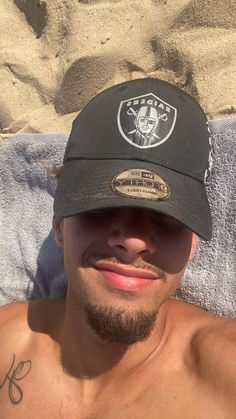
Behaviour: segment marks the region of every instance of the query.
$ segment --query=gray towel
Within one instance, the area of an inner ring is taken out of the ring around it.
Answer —
[[[214,121],[209,121],[213,147],[213,166],[207,190],[212,212],[213,220],[213,239],[209,242],[200,242],[196,256],[189,266],[176,294],[177,297],[206,309],[216,314],[234,317],[236,317],[236,180],[235,176],[236,158],[236,120],[218,120]]]
[[[1,276],[0,287],[0,305],[11,301],[62,296],[66,291],[66,281],[63,269],[63,259],[62,250],[55,245],[51,230],[53,198],[56,183],[47,169],[61,164],[66,142],[68,138],[67,134],[22,134],[1,144],[0,151],[0,244],[1,248],[0,269]],[[196,256],[188,267],[184,278],[176,293],[176,297],[192,303],[208,310],[215,314],[236,317],[235,244],[236,228],[235,207],[236,120],[209,121],[213,144],[213,154],[214,162],[211,176],[208,187],[208,193],[213,215],[213,240],[208,243],[201,241]]]

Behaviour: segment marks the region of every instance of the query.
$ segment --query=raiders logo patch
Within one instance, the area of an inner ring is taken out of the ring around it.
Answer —
[[[118,194],[132,198],[150,200],[163,200],[167,199],[170,195],[170,189],[167,183],[157,174],[149,170],[145,169],[127,169],[113,178],[111,185],[114,192],[118,193]]]
[[[175,126],[177,115],[177,109],[172,106],[155,95],[151,93],[126,100],[121,102],[119,108],[117,116],[117,122],[120,133],[125,140],[134,146],[140,148],[146,148],[155,147],[165,142],[170,136]]]

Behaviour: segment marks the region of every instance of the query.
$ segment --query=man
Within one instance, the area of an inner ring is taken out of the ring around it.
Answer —
[[[136,128],[134,135],[135,143],[142,146],[147,146],[152,144],[153,142],[156,143],[156,139],[159,138],[155,132],[155,130],[158,124],[158,116],[156,108],[149,105],[143,106],[138,110],[138,112],[135,117],[134,123]]]
[[[152,79],[129,81],[98,94],[75,119],[65,153],[63,170],[60,176],[55,197],[53,229],[56,242],[63,247],[68,286],[66,298],[11,304],[1,308],[0,397],[0,418],[92,418],[96,419],[125,418],[211,418],[236,418],[236,341],[235,320],[215,317],[203,310],[171,298],[183,276],[187,263],[193,258],[199,236],[208,241],[211,237],[211,217],[204,185],[210,154],[209,134],[203,112],[199,106],[190,96],[166,82]],[[134,128],[134,113],[126,111],[132,108],[136,114],[148,101],[164,117],[160,119],[157,143],[149,146],[135,145],[130,133]]]

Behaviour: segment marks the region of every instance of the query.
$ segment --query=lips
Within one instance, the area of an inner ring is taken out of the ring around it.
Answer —
[[[124,266],[108,262],[101,261],[97,261],[94,265],[94,269],[96,269],[105,281],[110,285],[116,288],[125,290],[130,291],[137,291],[152,285],[154,280],[158,279],[158,276],[154,272],[148,271],[144,269],[128,268]]]

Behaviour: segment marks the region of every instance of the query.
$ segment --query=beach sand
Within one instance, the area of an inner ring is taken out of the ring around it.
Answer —
[[[107,0],[1,0],[0,35],[0,130],[2,140],[19,132],[34,132],[39,133],[68,132],[75,116],[92,97],[102,90],[117,83],[127,80],[149,76],[163,79],[172,82],[192,95],[199,101],[209,119],[224,118],[234,118],[236,110],[235,98],[236,76],[236,36],[235,32],[236,12],[236,0],[211,0],[207,1],[171,0],[115,1]]]

